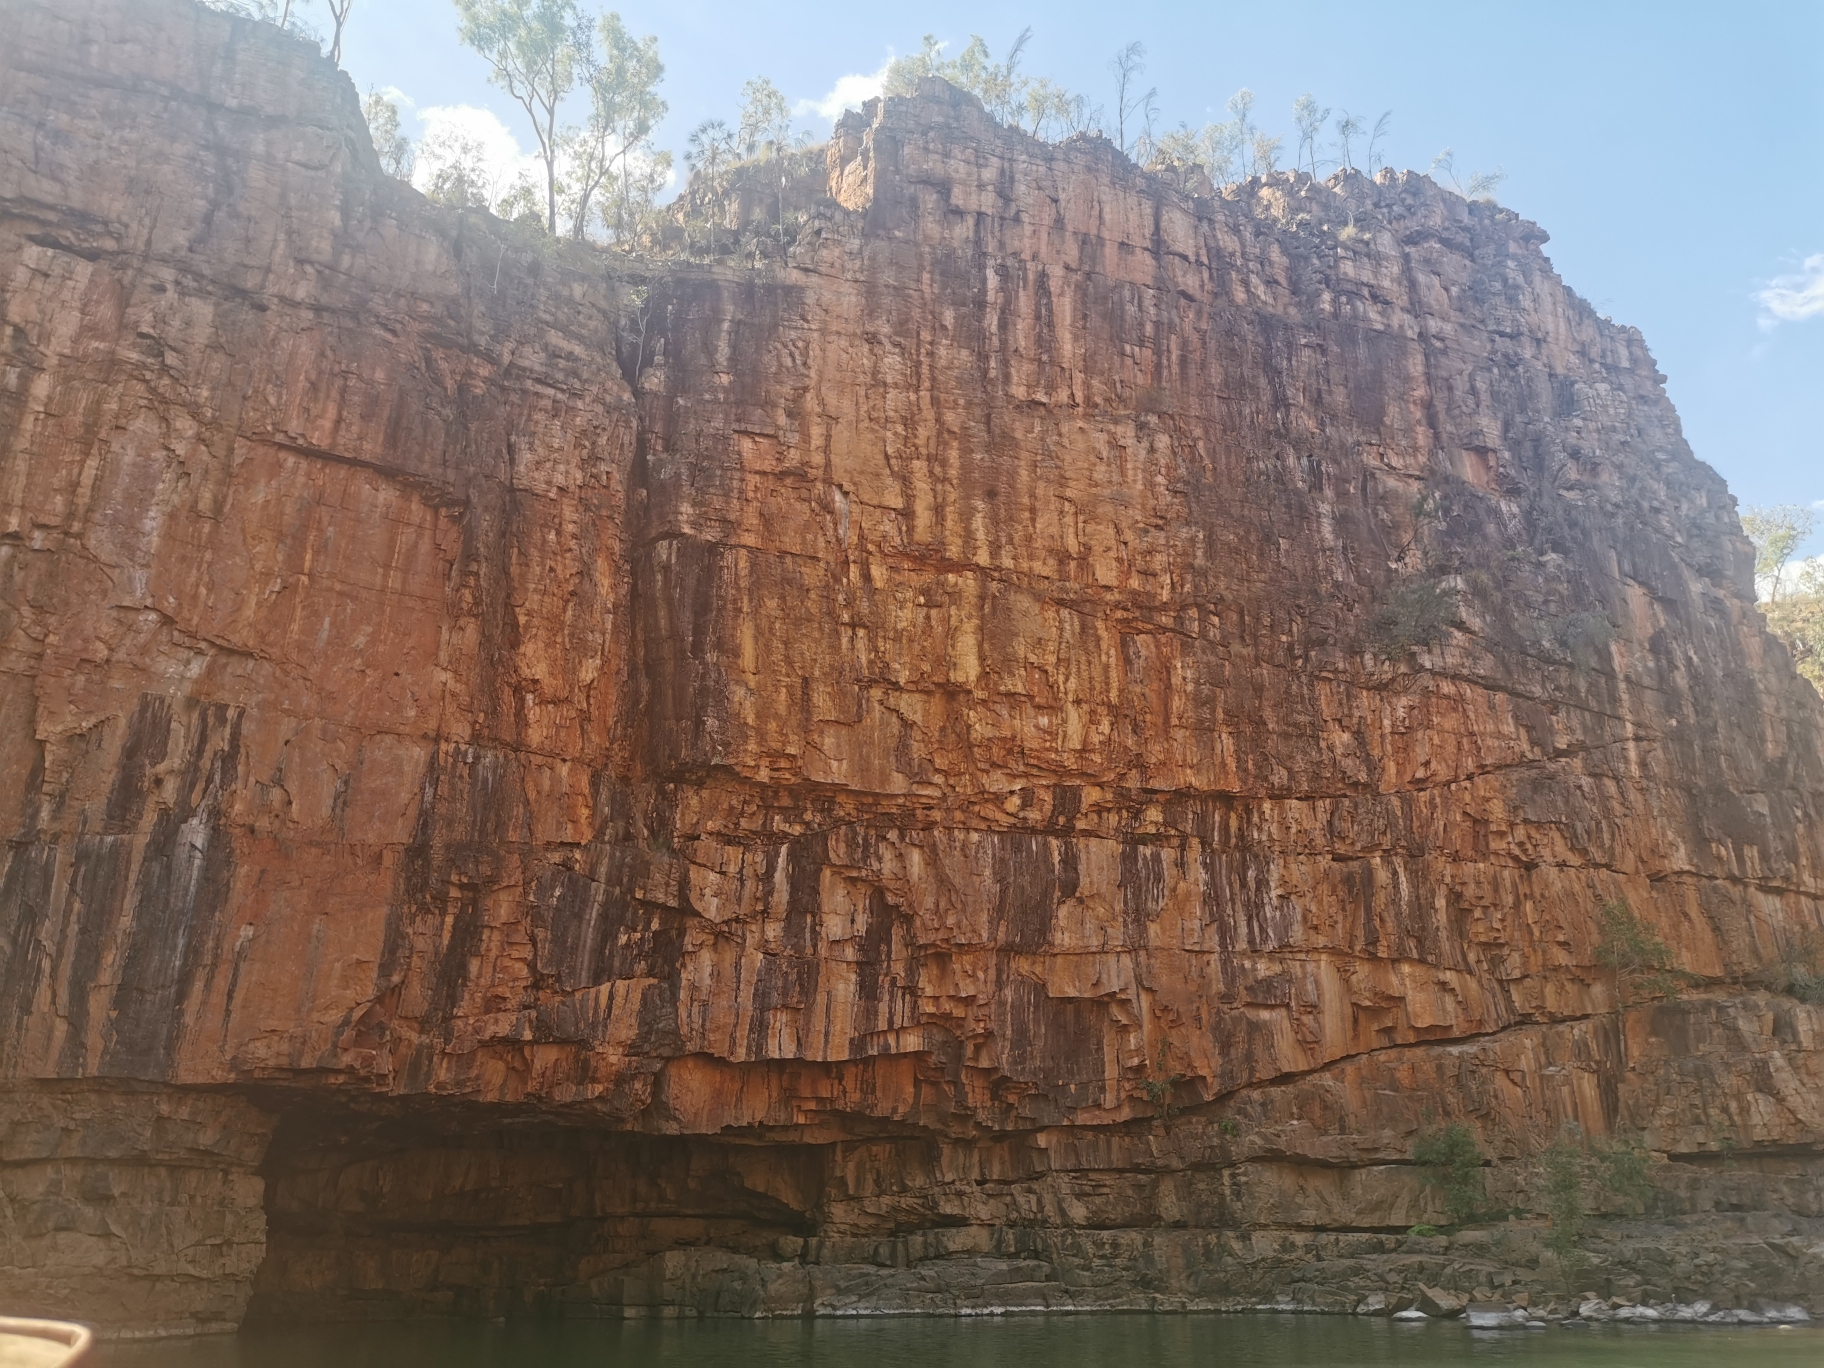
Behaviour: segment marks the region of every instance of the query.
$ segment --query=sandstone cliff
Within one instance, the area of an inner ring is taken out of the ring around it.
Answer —
[[[1823,1296],[1824,1011],[1755,987],[1824,925],[1824,712],[1753,610],[1750,555],[1724,484],[1689,452],[1642,338],[1596,317],[1552,272],[1535,225],[1412,176],[1275,177],[1198,196],[1090,139],[1053,147],[1005,130],[941,83],[837,125],[826,187],[785,250],[741,264],[625,259],[436,207],[380,173],[348,82],[302,43],[178,0],[13,0],[0,65],[0,599],[0,1075],[12,1080],[0,1272],[22,1302],[140,1325],[233,1322],[252,1284],[270,1315],[671,1305],[735,1312],[1033,1305],[1392,1304],[1408,1284],[1553,1283],[1535,1221],[1510,1222],[1502,1255],[1396,1234],[1442,1210],[1409,1161],[1421,1131],[1462,1120],[1497,1160],[1490,1191],[1526,1211],[1525,1161],[1564,1132],[1638,1139],[1654,1154],[1653,1228],[1606,1226],[1596,1273],[1621,1290]],[[1649,1001],[1602,963],[1602,909],[1623,904],[1674,949],[1678,998]],[[171,1201],[213,1235],[97,1215]],[[99,1265],[138,1280],[117,1309],[81,1273]],[[214,1272],[175,1268],[168,1251],[206,1245]],[[1741,1270],[1700,1264],[1726,1238]],[[98,1141],[93,1116],[137,1118]]]

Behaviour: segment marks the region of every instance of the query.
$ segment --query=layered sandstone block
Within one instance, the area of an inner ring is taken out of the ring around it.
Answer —
[[[757,1260],[776,1240],[900,1236],[953,1224],[1008,1231],[1401,1227],[1431,1208],[1407,1161],[1419,1130],[1458,1118],[1516,1162],[1571,1123],[1676,1156],[1815,1151],[1815,1011],[1743,990],[1824,919],[1824,713],[1754,612],[1750,555],[1724,484],[1689,452],[1642,338],[1599,318],[1553,274],[1537,226],[1412,176],[1271,177],[1208,196],[1133,166],[1099,139],[1039,144],[940,84],[837,124],[826,186],[785,248],[734,263],[626,259],[432,206],[378,170],[350,84],[302,43],[178,0],[18,0],[0,59],[0,708],[0,1072],[15,1080],[116,1080],[253,1097],[290,1139],[266,1200],[298,1239],[263,1275],[275,1298],[389,1291],[388,1275],[334,1264],[365,1239],[305,1177],[348,1159],[313,1126],[326,1106],[377,1154],[461,1148],[510,1117],[550,1126],[678,1137],[664,1164],[711,1152],[715,1211],[671,1212],[666,1185],[558,1206],[556,1219],[646,1220],[525,1282],[627,1305],[649,1259]],[[1602,909],[1621,901],[1675,950],[1685,1001],[1626,1012],[1600,953]],[[503,1302],[451,1293],[420,1267],[396,1287],[446,1310]],[[1073,1181],[1117,1193],[1108,1206],[1046,1194]],[[1211,1170],[1224,1196],[1184,1198]]]
[[[80,1080],[9,1085],[0,1099],[0,1297],[9,1315],[76,1313],[105,1320],[116,1333],[230,1330],[242,1320],[266,1246],[263,1182],[257,1171],[273,1130],[273,1118],[233,1094],[176,1091],[151,1085]]]

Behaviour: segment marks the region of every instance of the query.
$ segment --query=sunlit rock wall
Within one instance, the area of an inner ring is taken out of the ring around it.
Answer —
[[[829,146],[829,196],[798,207],[789,243],[713,263],[626,258],[433,206],[379,172],[349,82],[302,43],[180,0],[14,0],[0,62],[0,1061],[4,1076],[230,1089],[289,1126],[328,1107],[460,1146],[508,1117],[780,1149],[777,1180],[754,1155],[715,1158],[754,1237],[654,1226],[525,1285],[625,1303],[630,1268],[680,1246],[809,1263],[797,1240],[969,1226],[1015,1242],[1086,1228],[1399,1229],[1436,1208],[1406,1162],[1420,1129],[1458,1118],[1516,1163],[1574,1123],[1681,1157],[1816,1149],[1816,1010],[1743,992],[1824,918],[1824,712],[1753,610],[1750,555],[1722,481],[1692,456],[1640,334],[1600,319],[1553,274],[1535,225],[1412,176],[1271,177],[1207,196],[1135,167],[1098,138],[1051,146],[1003,129],[942,83],[842,119]],[[1601,960],[1601,909],[1622,901],[1673,949],[1685,1001],[1619,1014],[1627,988]],[[325,1258],[267,1260],[275,1300],[389,1292],[385,1274],[332,1268],[349,1230],[272,1210]],[[276,1201],[301,1203],[322,1163],[298,1131]],[[399,1294],[435,1306],[436,1254]],[[1121,1191],[1107,1211],[1056,1184]],[[1222,1200],[1181,1193],[1218,1170]]]

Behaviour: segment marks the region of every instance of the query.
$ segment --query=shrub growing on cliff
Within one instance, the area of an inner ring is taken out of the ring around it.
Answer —
[[[1816,590],[1791,594],[1776,602],[1770,602],[1762,606],[1769,630],[1787,646],[1800,675],[1809,681],[1820,693],[1824,693],[1824,569],[1820,569],[1802,584],[1816,583]]]
[[[1547,1241],[1567,1271],[1581,1261],[1580,1243],[1591,1205],[1598,1201],[1616,1201],[1632,1211],[1643,1210],[1651,1192],[1648,1152],[1635,1142],[1588,1145],[1579,1126],[1568,1124],[1555,1143],[1538,1157],[1537,1178],[1540,1203],[1551,1221]]]
[[[1618,992],[1624,995],[1631,988],[1637,988],[1648,996],[1669,997],[1677,992],[1678,978],[1672,967],[1672,952],[1656,932],[1633,912],[1625,900],[1617,899],[1603,906],[1599,912],[1600,937],[1596,952],[1597,962],[1616,972]]]
[[[1824,1005],[1824,936],[1812,929],[1799,934],[1782,938],[1779,957],[1764,975],[1764,981],[1771,990],[1812,1005]]]
[[[1454,1123],[1419,1138],[1413,1149],[1413,1161],[1422,1168],[1422,1181],[1428,1186],[1441,1189],[1445,1205],[1455,1225],[1469,1224],[1482,1213],[1485,1203],[1483,1175],[1484,1156],[1472,1131],[1462,1123]]]
[[[1547,620],[1541,633],[1544,643],[1552,650],[1584,668],[1592,668],[1602,662],[1615,635],[1615,626],[1605,614],[1585,611]]]
[[[1389,656],[1404,654],[1420,646],[1437,642],[1457,619],[1457,596],[1449,586],[1438,580],[1418,580],[1396,585],[1381,603],[1375,621],[1374,643],[1382,654]]]
[[[1158,1119],[1169,1122],[1177,1110],[1172,1100],[1176,1086],[1183,1081],[1183,1075],[1170,1071],[1169,1042],[1161,1041],[1156,1064],[1146,1064],[1141,1087]]]
[[[1455,167],[1453,150],[1447,146],[1433,160],[1431,171],[1434,180],[1449,183],[1454,190],[1465,198],[1474,201],[1480,200],[1493,201],[1495,191],[1506,178],[1506,173],[1498,168],[1495,172],[1473,173],[1464,178],[1459,176]]]
[[[1587,1210],[1584,1188],[1585,1158],[1580,1144],[1569,1135],[1564,1135],[1542,1154],[1539,1163],[1544,1208],[1550,1221],[1547,1243],[1567,1267],[1580,1257],[1579,1243]]]

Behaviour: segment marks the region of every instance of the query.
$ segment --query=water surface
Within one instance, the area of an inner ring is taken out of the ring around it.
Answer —
[[[1001,1364],[1052,1368],[1378,1368],[1382,1365],[1510,1365],[1527,1368],[1815,1368],[1824,1365],[1824,1330],[1805,1327],[1604,1326],[1474,1332],[1459,1323],[1395,1323],[1380,1319],[1291,1315],[1134,1315],[1029,1315],[974,1319],[886,1318],[851,1320],[628,1322],[417,1322],[272,1331],[158,1343],[105,1345],[95,1368],[687,1368],[1000,1368]]]

